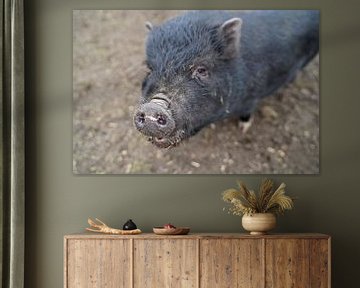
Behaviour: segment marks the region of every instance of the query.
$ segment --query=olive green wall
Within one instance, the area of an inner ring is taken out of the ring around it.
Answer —
[[[333,236],[333,287],[357,287],[360,253],[359,209],[360,205],[359,173],[360,157],[359,113],[360,103],[359,90],[360,26],[358,10],[351,4],[335,0],[313,1],[275,1],[129,1],[74,1],[63,1],[37,0],[25,2],[26,64],[26,100],[27,104],[26,161],[26,287],[41,288],[60,288],[63,284],[63,234],[83,231],[88,216],[98,217],[115,226],[120,226],[128,218],[132,218],[144,231],[149,231],[152,226],[168,222],[178,225],[190,225],[193,231],[230,232],[240,231],[240,218],[223,213],[220,192],[226,188],[233,186],[236,178],[241,178],[251,185],[257,185],[263,176],[72,176],[72,9],[124,9],[128,8],[175,9],[208,8],[217,9],[304,8],[321,9],[321,175],[308,176],[294,175],[275,175],[273,180],[287,182],[289,194],[299,196],[295,210],[279,220],[278,232],[323,232]]]

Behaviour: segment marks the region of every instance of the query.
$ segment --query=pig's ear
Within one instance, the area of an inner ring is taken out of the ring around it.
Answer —
[[[224,41],[223,56],[226,58],[232,58],[238,55],[239,50],[240,46],[240,40],[241,32],[242,20],[239,18],[233,18],[228,20],[222,24],[219,31],[222,39]]]
[[[151,31],[153,28],[153,26],[151,22],[147,21],[146,23],[145,21],[145,26],[148,31]]]

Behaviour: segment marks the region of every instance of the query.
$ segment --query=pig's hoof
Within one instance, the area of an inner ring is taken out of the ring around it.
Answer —
[[[238,123],[241,132],[242,134],[246,134],[248,130],[249,130],[252,125],[253,121],[253,117],[251,117],[253,116],[249,117],[247,121],[242,121],[242,119],[239,120],[239,125]]]

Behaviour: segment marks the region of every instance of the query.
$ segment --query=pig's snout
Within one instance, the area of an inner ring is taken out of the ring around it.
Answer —
[[[168,108],[168,105],[166,101],[157,99],[153,99],[153,100],[140,106],[136,112],[134,118],[135,125],[137,129],[145,135],[159,138],[164,137],[170,135],[174,131],[175,127],[175,122],[172,116],[171,112]]]

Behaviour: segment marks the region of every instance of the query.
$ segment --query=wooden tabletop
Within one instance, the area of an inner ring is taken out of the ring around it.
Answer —
[[[153,233],[144,233],[136,235],[113,235],[97,233],[83,232],[85,233],[78,233],[66,235],[63,237],[66,239],[131,239],[161,239],[163,238],[170,239],[168,238],[185,239],[220,238],[225,239],[239,239],[243,238],[266,239],[324,239],[328,239],[331,237],[329,235],[317,233],[293,233],[279,234],[275,233],[263,235],[252,235],[245,233],[190,233],[187,235],[157,235]]]

